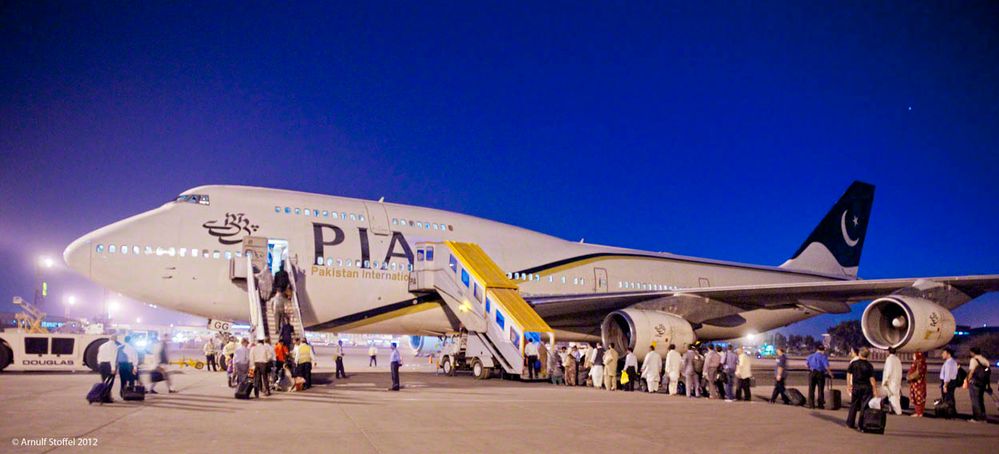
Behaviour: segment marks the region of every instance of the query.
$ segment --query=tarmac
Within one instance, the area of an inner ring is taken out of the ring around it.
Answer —
[[[332,380],[331,364],[320,364],[315,388],[301,393],[278,393],[258,400],[236,401],[222,373],[183,369],[172,375],[179,393],[151,395],[143,402],[117,402],[105,405],[88,405],[83,396],[98,377],[92,374],[0,373],[0,452],[64,452],[86,450],[109,452],[292,452],[296,453],[497,452],[682,452],[686,453],[861,452],[991,452],[999,442],[999,416],[995,403],[985,398],[992,424],[890,415],[886,435],[861,434],[844,426],[846,410],[815,410],[767,403],[763,399],[770,395],[769,366],[753,370],[760,379],[752,403],[687,398],[660,394],[618,392],[495,379],[479,381],[468,375],[449,377],[436,374],[426,358],[406,358],[401,392],[386,391],[390,381],[384,361],[379,368],[368,368],[366,355],[348,354],[348,379]],[[970,410],[967,391],[958,390],[958,407],[964,414]],[[803,372],[792,373],[791,385],[805,392]],[[929,401],[937,397],[936,385],[930,384]]]

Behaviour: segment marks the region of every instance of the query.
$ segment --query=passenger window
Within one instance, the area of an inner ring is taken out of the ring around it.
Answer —
[[[500,310],[498,309],[497,308],[495,320],[500,329],[505,329],[505,319]]]
[[[329,217],[329,212],[326,210],[325,209],[322,213],[323,217],[325,218]]]
[[[316,259],[316,264],[320,266],[322,266],[324,262],[324,260],[322,256],[318,256]]]
[[[434,249],[432,246],[428,246],[426,250],[426,260],[429,261],[433,261],[434,259]]]
[[[337,259],[337,263],[336,261],[338,267],[342,267],[343,265],[343,260],[341,259]]]
[[[140,254],[140,250],[139,246],[133,246],[132,249],[132,251],[134,255],[138,255]]]
[[[275,208],[275,212],[278,213],[282,212],[281,211],[281,208],[276,206]]]
[[[224,255],[224,256],[226,260],[230,260],[232,258],[232,254],[230,251],[226,251]]]
[[[433,230],[439,230],[438,224],[434,223],[432,224]]]
[[[326,261],[326,266],[331,267],[334,265],[334,259],[332,258],[327,258]]]
[[[284,211],[286,214],[290,214],[291,212],[291,211],[290,207],[284,207]]]
[[[117,252],[117,248],[116,245],[112,244],[108,246],[108,252],[111,254],[113,254]]]
[[[310,209],[305,209],[304,211],[304,215],[306,216],[310,216],[311,214],[311,213]]]
[[[407,265],[407,270],[409,271],[413,271],[413,266],[411,263]]]
[[[370,268],[370,262],[369,260],[365,260],[363,263],[363,267],[366,268]]]
[[[372,261],[371,264],[371,268],[374,269],[378,269],[379,267],[379,262],[375,261]]]
[[[356,215],[357,214],[351,213],[350,216],[350,220],[355,221],[357,220]]]
[[[313,215],[314,217],[318,217],[319,215],[319,210],[315,209],[313,209]]]
[[[393,262],[390,266],[391,270],[394,271],[397,269],[397,263]]]
[[[359,215],[359,221],[363,222],[364,220],[365,222],[365,218],[363,214],[361,215]]]
[[[338,219],[338,215],[336,211],[330,213],[332,219]]]
[[[120,248],[121,253],[124,254],[128,254],[129,252],[129,247],[126,245],[122,245]]]
[[[24,337],[24,348],[25,354],[37,354],[39,355],[48,354],[48,338],[40,337]]]
[[[457,270],[457,263],[456,258],[452,255],[450,255],[449,260],[449,266],[452,270],[454,272],[458,271]],[[509,278],[509,274],[508,272],[508,276]]]
[[[340,212],[340,219],[345,220],[347,220],[347,216],[345,212]]]
[[[180,248],[179,251],[179,255],[182,257],[186,257],[186,254],[187,248]]]
[[[417,228],[422,228],[422,222],[417,222],[416,225]]]
[[[220,251],[216,250],[212,252],[212,258],[214,259],[218,259],[222,256],[221,255]]]
[[[392,220],[392,224],[394,225],[398,225],[398,219],[394,218]]]
[[[566,276],[562,276],[561,278],[561,282],[562,284],[566,284]]]
[[[74,338],[52,338],[51,343],[51,354],[60,355],[72,355],[74,348]]]
[[[103,253],[104,249],[104,245],[102,244],[98,244],[96,247],[96,251],[98,254]]]
[[[418,248],[417,251],[417,262],[421,262],[424,261],[425,254],[425,250],[422,248]]]
[[[461,271],[461,280],[463,284],[467,287],[469,286],[469,275],[466,269],[463,268]]]
[[[301,209],[299,208],[295,208],[295,214],[297,215],[301,214]]]
[[[205,249],[203,249],[202,252],[202,256],[206,258],[209,258],[210,254],[209,255],[209,250]]]

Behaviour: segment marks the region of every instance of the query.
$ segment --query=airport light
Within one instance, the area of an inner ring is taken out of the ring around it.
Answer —
[[[109,319],[113,318],[113,313],[118,311],[120,308],[120,304],[116,301],[110,301],[107,306],[108,316]]]
[[[141,323],[141,318],[136,318],[136,323],[139,324]]]

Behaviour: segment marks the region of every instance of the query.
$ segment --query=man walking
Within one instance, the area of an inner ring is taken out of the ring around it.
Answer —
[[[614,343],[610,343],[607,351],[603,355],[603,377],[604,387],[608,390],[612,391],[617,389],[617,371],[619,355],[614,347]]]
[[[124,393],[125,389],[134,388],[137,375],[137,371],[138,355],[134,348],[129,344],[130,338],[126,337],[124,342],[120,347],[116,349],[116,355],[117,369],[121,382],[119,392],[124,400]]]
[[[249,347],[248,349],[249,343],[248,339],[244,338],[240,341],[240,346],[236,348],[232,360],[234,372],[236,379],[236,385],[238,386],[246,380],[248,375],[250,364]]]
[[[390,366],[392,385],[389,391],[400,391],[400,386],[399,369],[402,365],[401,356],[398,350],[396,343],[391,343]]]
[[[824,345],[819,345],[813,353],[807,357],[806,361],[809,372],[808,398],[807,401],[808,408],[816,408],[816,404],[815,393],[818,392],[817,407],[824,410],[825,402],[824,392],[825,388],[825,379],[829,369],[828,359],[824,353]]]
[[[266,396],[270,396],[270,390],[267,375],[267,366],[270,356],[270,352],[263,339],[259,339],[255,345],[250,349],[249,356],[254,368],[254,391],[255,397],[259,398],[261,389],[263,389]]]
[[[682,372],[684,376],[686,385],[686,393],[688,397],[698,397],[699,382],[698,381],[698,375],[696,371],[695,364],[697,353],[695,347],[690,346],[683,356],[682,368]]]
[[[369,356],[369,367],[377,367],[377,347],[372,343],[369,348],[368,352]]]
[[[738,357],[734,351],[733,346],[729,344],[722,361],[722,365],[723,371],[726,376],[725,391],[725,398],[728,403],[734,401],[734,388],[736,380],[735,372],[738,362]]]
[[[116,364],[118,350],[121,346],[117,339],[117,335],[111,335],[108,340],[99,347],[97,360],[102,381],[106,383],[111,383],[114,377],[115,371],[114,365]]]
[[[847,377],[847,391],[851,396],[851,402],[846,421],[846,425],[851,428],[857,428],[857,416],[861,413],[863,408],[871,398],[878,395],[873,366],[868,360],[871,352],[865,347],[860,350],[860,358],[850,364]]]
[[[738,380],[738,384],[735,396],[737,400],[743,400],[747,402],[751,402],[751,397],[752,369],[751,358],[745,347],[740,347],[738,351],[738,364],[736,370],[736,376]]]
[[[702,379],[704,386],[709,390],[709,397],[717,399],[722,397],[722,393],[714,388],[715,383],[718,370],[721,364],[721,354],[715,351],[713,347],[709,345],[706,352],[704,362],[704,369]]]
[[[969,364],[969,370],[967,378],[963,386],[969,390],[969,397],[971,398],[972,416],[971,422],[987,422],[987,416],[984,401],[984,395],[987,391],[991,393],[990,384],[991,376],[989,362],[983,355],[979,347],[973,347],[969,350],[972,355]]]
[[[628,382],[624,386],[625,391],[634,391],[635,382],[639,379],[637,371],[638,364],[637,357],[631,349],[629,349],[626,356],[624,364],[624,370],[628,377]]]
[[[345,371],[343,362],[344,358],[344,353],[343,344],[342,340],[338,340],[336,350],[334,355],[335,357],[335,366],[336,364],[335,378],[339,379],[347,377]]]
[[[648,392],[653,393],[658,392],[660,384],[660,379],[662,371],[662,357],[655,350],[655,346],[651,344],[650,350],[644,358],[642,366],[642,377],[646,380]]]
[[[787,377],[787,361],[784,348],[777,348],[777,352],[778,356],[776,360],[775,382],[774,387],[770,401],[771,404],[775,403],[779,395],[786,406],[790,401],[786,393],[785,386],[785,381]]]
[[[946,418],[950,418],[956,415],[955,390],[963,384],[958,381],[958,364],[954,357],[954,350],[949,347],[944,349],[942,356],[945,360],[940,372],[941,390],[941,399],[944,403],[946,407],[944,415],[935,415],[942,416]]]
[[[524,346],[524,353],[526,357],[526,364],[528,371],[529,380],[536,380],[536,367],[538,362],[539,352],[538,341],[532,340]]]
[[[903,371],[901,361],[896,355],[896,349],[890,346],[888,350],[889,355],[885,361],[883,372],[882,383],[883,392],[891,404],[893,411],[898,415],[902,415],[901,400],[901,384],[903,376]]]
[[[668,351],[666,358],[665,374],[668,380],[667,384],[669,395],[677,395],[679,378],[682,365],[682,359],[680,354],[676,350],[675,344],[669,344]]]

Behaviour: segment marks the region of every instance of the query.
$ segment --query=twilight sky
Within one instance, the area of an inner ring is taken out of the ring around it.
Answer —
[[[0,310],[11,311],[10,297],[33,294],[33,256],[58,256],[71,240],[95,228],[161,204],[187,188],[203,184],[245,184],[392,201],[441,208],[508,222],[568,239],[753,263],[779,264],[789,257],[852,179],[875,183],[877,193],[860,271],[864,278],[999,273],[999,2],[623,2],[327,2],[320,4],[142,2],[14,2],[0,4],[0,262]],[[79,296],[81,314],[97,311],[102,291],[63,269],[47,271],[54,306],[70,293]],[[958,323],[999,324],[999,297],[990,294],[957,310]],[[860,304],[850,316],[822,317],[790,327],[789,332],[817,334],[840,319],[860,316]],[[185,321],[191,318],[128,304],[122,317]]]

